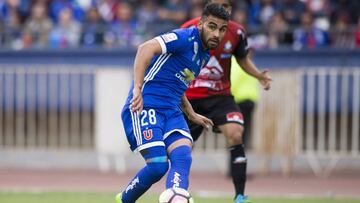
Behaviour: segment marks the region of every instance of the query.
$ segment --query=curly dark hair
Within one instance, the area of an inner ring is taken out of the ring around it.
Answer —
[[[226,11],[224,7],[219,4],[211,3],[213,4],[210,4],[206,5],[204,9],[202,14],[201,19],[202,20],[206,19],[207,17],[211,15],[218,18],[222,19],[226,21],[229,21],[230,17],[229,13]]]

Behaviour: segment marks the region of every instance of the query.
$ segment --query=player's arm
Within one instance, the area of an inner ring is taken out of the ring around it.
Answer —
[[[269,90],[270,88],[270,83],[272,80],[272,79],[268,74],[268,70],[259,71],[252,61],[249,57],[250,56],[246,56],[244,57],[236,57],[237,61],[243,70],[250,75],[258,79],[261,84],[265,90]]]
[[[239,34],[240,36],[239,42],[237,46],[234,54],[238,63],[245,72],[254,77],[257,78],[265,90],[271,89],[270,88],[270,83],[272,80],[270,76],[268,74],[268,70],[259,71],[248,55],[249,50],[247,39],[245,32],[241,29],[239,28],[238,32],[241,31]]]
[[[158,40],[154,39],[152,39],[145,42],[138,47],[134,63],[134,82],[133,97],[131,103],[131,109],[133,112],[138,111],[136,112],[141,113],[143,106],[142,94],[141,92],[144,81],[144,76],[147,68],[150,64],[153,57],[162,53],[162,48]]]
[[[195,123],[199,125],[201,125],[206,129],[210,128],[209,127],[214,125],[212,121],[209,119],[201,115],[196,113],[193,109],[191,103],[190,103],[185,95],[186,94],[184,94],[181,99],[181,107],[183,111],[188,118],[190,120]]]

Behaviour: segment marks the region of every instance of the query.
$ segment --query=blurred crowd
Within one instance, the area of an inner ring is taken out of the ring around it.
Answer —
[[[201,15],[204,0],[0,0],[0,47],[13,49],[60,48],[91,47],[124,48],[134,48],[142,42],[156,35],[178,27],[187,20]],[[326,47],[351,48],[360,47],[360,0],[233,0],[234,4],[233,19],[242,24],[248,30],[250,43],[255,48],[261,49],[266,48],[273,49],[281,47],[291,47],[295,49]]]

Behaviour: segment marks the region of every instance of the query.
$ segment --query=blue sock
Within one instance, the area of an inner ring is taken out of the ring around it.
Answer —
[[[151,187],[151,185],[155,183],[161,179],[165,175],[168,170],[169,166],[167,159],[166,152],[164,147],[154,147],[154,149],[146,149],[146,155],[142,154],[147,161],[147,165],[138,172],[128,185],[125,190],[122,194],[122,203],[135,203],[135,201]]]
[[[191,152],[191,148],[188,146],[179,146],[172,151],[169,156],[170,161],[171,165],[170,170],[167,177],[166,184],[166,188],[179,187],[187,190],[189,185],[189,177],[190,169],[192,161]]]

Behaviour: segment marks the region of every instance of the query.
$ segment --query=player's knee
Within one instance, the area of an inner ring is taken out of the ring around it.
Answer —
[[[191,148],[188,146],[182,146],[174,149],[170,154],[170,160],[172,165],[179,165],[190,166],[192,162]]]
[[[242,144],[243,136],[243,127],[239,125],[235,127],[234,127],[229,131],[227,137],[226,135],[228,143],[231,146],[239,144]]]
[[[156,179],[160,179],[165,175],[169,168],[169,164],[166,160],[166,162],[152,163],[148,163],[147,165],[149,173]]]

